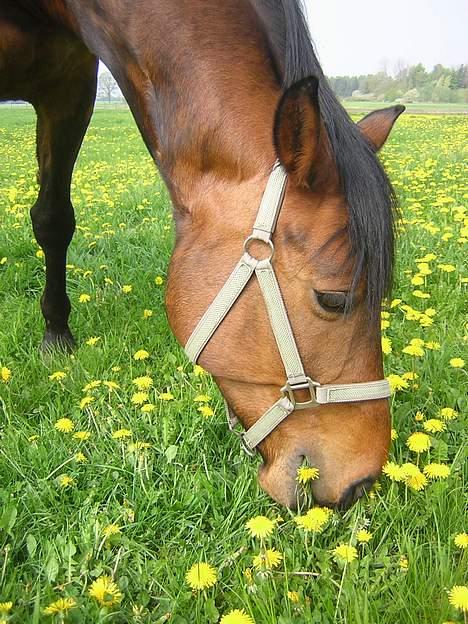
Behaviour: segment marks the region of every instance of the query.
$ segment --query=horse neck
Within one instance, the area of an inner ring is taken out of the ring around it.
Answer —
[[[241,182],[269,169],[275,158],[272,142],[272,131],[274,111],[279,95],[279,89],[259,19],[249,0],[188,0],[184,2],[143,0],[138,3],[138,8],[129,13],[124,3],[107,0],[89,3],[76,0],[61,0],[73,15],[70,20],[74,29],[96,55],[100,57],[112,71],[128,101],[144,139],[168,186],[175,204],[190,208],[187,204],[200,193],[206,194],[214,180]]]

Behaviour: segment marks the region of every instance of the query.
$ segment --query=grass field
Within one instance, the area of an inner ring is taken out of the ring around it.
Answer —
[[[408,113],[447,114],[468,114],[468,104],[435,102],[414,102],[414,103],[404,103]],[[392,105],[392,103],[375,101],[362,101],[344,100],[343,103],[348,112],[357,114],[369,112],[376,109],[387,107]]]
[[[42,253],[33,239],[28,212],[36,196],[33,111],[1,108],[0,117],[0,473],[0,622],[159,623],[290,624],[294,623],[407,624],[462,622],[468,606],[466,573],[468,566],[466,392],[466,267],[467,219],[462,148],[467,144],[468,118],[461,116],[405,116],[401,118],[383,155],[402,205],[395,290],[382,315],[386,373],[391,376],[394,440],[386,473],[368,497],[343,514],[314,512],[318,521],[306,531],[293,513],[275,505],[256,485],[257,460],[246,459],[226,428],[220,396],[207,374],[187,362],[169,330],[163,306],[165,277],[173,236],[169,197],[149,158],[128,111],[96,111],[77,166],[72,192],[79,225],[69,253],[69,293],[73,303],[72,327],[80,346],[72,356],[41,357],[37,350],[44,329],[38,303],[44,280]],[[192,590],[185,576],[193,564],[208,563],[205,589]],[[270,519],[258,522],[268,535],[253,538],[245,523],[258,515]]]

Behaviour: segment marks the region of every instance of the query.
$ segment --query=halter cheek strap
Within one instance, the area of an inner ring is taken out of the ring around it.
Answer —
[[[384,379],[370,382],[346,384],[322,385],[308,377],[305,373],[272,263],[274,252],[272,237],[283,201],[287,182],[287,175],[280,163],[276,162],[271,173],[264,192],[252,233],[244,243],[244,254],[223,286],[196,326],[185,347],[186,353],[190,360],[195,363],[206,345],[233,306],[255,272],[267,310],[269,319],[286,374],[287,379],[285,384],[281,389],[282,397],[258,419],[247,432],[238,432],[234,429],[238,421],[234,414],[227,407],[229,428],[240,435],[243,447],[249,454],[253,454],[257,445],[262,441],[293,411],[324,404],[385,399],[391,395],[388,381]],[[253,240],[262,242],[270,248],[270,257],[259,260],[252,256],[249,250]],[[300,390],[307,390],[310,396],[306,401],[298,402],[295,393]]]

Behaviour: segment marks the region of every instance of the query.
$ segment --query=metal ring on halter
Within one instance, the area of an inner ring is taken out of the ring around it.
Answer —
[[[244,252],[254,260],[261,261],[260,259],[256,258],[251,254],[249,250],[249,246],[252,241],[257,241],[264,244],[268,245],[270,249],[270,256],[261,260],[267,260],[271,261],[274,255],[275,250],[273,243],[270,239],[265,240],[254,235],[250,235],[244,242],[243,249],[244,247]]]
[[[305,383],[291,384],[288,382],[281,389],[283,396],[288,396],[295,409],[298,410],[317,406],[318,404],[316,397],[315,388],[320,386],[320,384],[307,377]],[[302,402],[297,402],[294,392],[298,390],[308,390],[311,398]]]

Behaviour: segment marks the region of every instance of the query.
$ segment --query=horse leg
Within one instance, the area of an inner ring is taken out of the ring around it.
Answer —
[[[49,349],[55,347],[70,349],[74,346],[74,339],[68,325],[68,319],[71,307],[66,291],[66,260],[67,250],[74,234],[75,224],[74,212],[70,197],[70,186],[74,165],[92,114],[96,90],[97,59],[83,48],[80,62],[67,67],[67,73],[41,96],[32,101],[37,114],[37,155],[39,167],[38,175],[40,188],[37,200],[31,210],[31,216],[35,238],[45,253],[46,275],[45,289],[41,298],[41,307],[46,327],[41,349]]]

